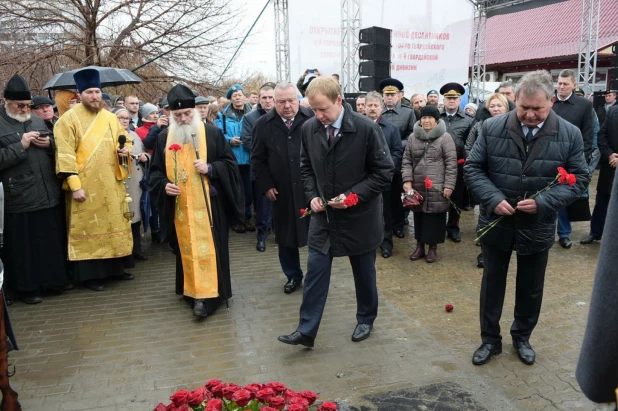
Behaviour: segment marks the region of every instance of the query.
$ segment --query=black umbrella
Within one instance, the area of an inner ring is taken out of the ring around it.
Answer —
[[[88,67],[80,68],[62,73],[56,74],[46,83],[43,89],[48,90],[76,89],[76,85],[73,76],[74,73],[80,70],[87,69],[94,69],[99,71],[102,87],[107,87],[118,86],[126,84],[138,84],[142,82],[142,79],[129,70],[109,67],[90,66]]]

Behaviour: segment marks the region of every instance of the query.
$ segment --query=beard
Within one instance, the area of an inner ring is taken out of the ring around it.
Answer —
[[[7,106],[6,112],[7,116],[14,120],[19,121],[17,122],[23,123],[30,120],[31,118],[31,113],[22,114],[18,113],[12,113]]]
[[[201,116],[198,110],[194,108],[194,115],[191,123],[187,124],[178,124],[173,115],[169,117],[170,120],[169,133],[171,136],[171,144],[178,144],[182,145],[186,144],[193,143],[193,139],[192,136],[198,134],[199,127],[203,127]]]
[[[90,103],[84,100],[82,100],[82,105],[89,111],[93,113],[98,113],[102,108],[102,101],[96,101],[92,103]]]

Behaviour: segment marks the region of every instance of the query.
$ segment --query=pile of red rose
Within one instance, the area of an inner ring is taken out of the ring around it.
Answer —
[[[183,390],[178,391],[170,397],[171,402],[168,406],[160,403],[153,411],[265,411],[337,411],[337,404],[330,402],[315,403],[319,395],[310,391],[304,391],[296,392],[289,389],[283,384],[279,382],[271,382],[264,384],[250,384],[243,387],[232,383],[224,383],[217,379],[209,380],[204,386],[193,391]]]

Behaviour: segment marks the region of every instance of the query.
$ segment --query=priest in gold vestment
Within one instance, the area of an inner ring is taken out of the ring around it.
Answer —
[[[170,126],[159,134],[154,150],[149,179],[150,193],[159,210],[162,239],[169,242],[176,256],[176,293],[181,294],[192,303],[194,316],[205,317],[215,312],[221,300],[231,298],[231,288],[228,241],[229,222],[242,218],[244,211],[243,187],[235,157],[222,132],[216,127],[204,123],[195,107],[194,96],[190,89],[182,85],[177,85],[169,91],[167,98],[171,112]],[[194,145],[198,145],[199,160]]]
[[[121,164],[121,159],[126,158],[131,147],[129,138],[124,148],[119,147],[118,137],[124,132],[116,116],[103,108],[99,73],[93,69],[84,69],[75,73],[74,77],[82,102],[63,114],[54,127],[56,142],[56,173],[63,181],[66,192],[68,248],[68,259],[73,262],[73,280],[82,282],[93,291],[104,290],[103,278],[111,277],[126,280],[133,280],[133,275],[123,271],[133,266],[131,225],[128,213],[128,201],[123,180],[128,177],[129,170]]]

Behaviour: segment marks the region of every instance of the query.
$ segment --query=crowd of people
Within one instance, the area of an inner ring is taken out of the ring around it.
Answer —
[[[43,292],[61,293],[79,283],[94,291],[103,291],[106,279],[132,280],[135,261],[148,259],[140,240],[150,230],[150,241],[168,243],[176,258],[176,293],[185,297],[196,317],[207,317],[232,296],[228,245],[230,228],[237,233],[256,232],[256,252],[265,252],[267,236],[274,231],[286,294],[302,288],[303,298],[298,329],[279,338],[280,342],[313,347],[327,297],[333,257],[349,257],[357,293],[357,324],[351,339],[358,342],[369,337],[378,313],[375,261],[377,248],[383,258],[393,257],[394,237],[405,238],[405,225],[413,224],[416,245],[409,258],[434,263],[438,258],[438,245],[446,241],[461,242],[460,213],[478,206],[479,267],[483,267],[480,301],[481,346],[474,352],[473,363],[480,366],[502,350],[500,322],[511,253],[517,254],[517,285],[514,320],[510,333],[520,360],[529,365],[536,359],[529,340],[540,314],[546,265],[557,227],[560,246],[571,248],[571,221],[579,221],[580,208],[573,210],[573,204],[588,203],[588,184],[595,169],[601,164],[590,234],[580,242],[585,245],[601,240],[618,156],[618,106],[615,91],[607,90],[606,104],[595,112],[590,101],[578,95],[576,75],[571,69],[560,72],[557,89],[548,71],[528,72],[516,85],[505,81],[481,108],[472,103],[461,107],[464,86],[452,81],[426,94],[415,93],[405,100],[403,83],[391,77],[381,82],[379,89],[357,98],[354,107],[346,102],[336,76],[321,76],[318,70],[306,71],[296,83],[266,83],[257,91],[246,92],[240,84],[231,86],[224,97],[204,97],[183,85],[176,85],[158,102],[142,103],[137,96],[110,96],[103,92],[98,71],[84,68],[74,74],[76,91],[57,91],[54,102],[45,96],[32,96],[27,82],[17,74],[7,82],[0,111],[0,176],[5,192],[5,230],[4,234],[5,290],[29,305],[43,302]],[[553,184],[559,166],[575,177],[572,184]],[[309,246],[306,273],[301,266],[299,248]]]

